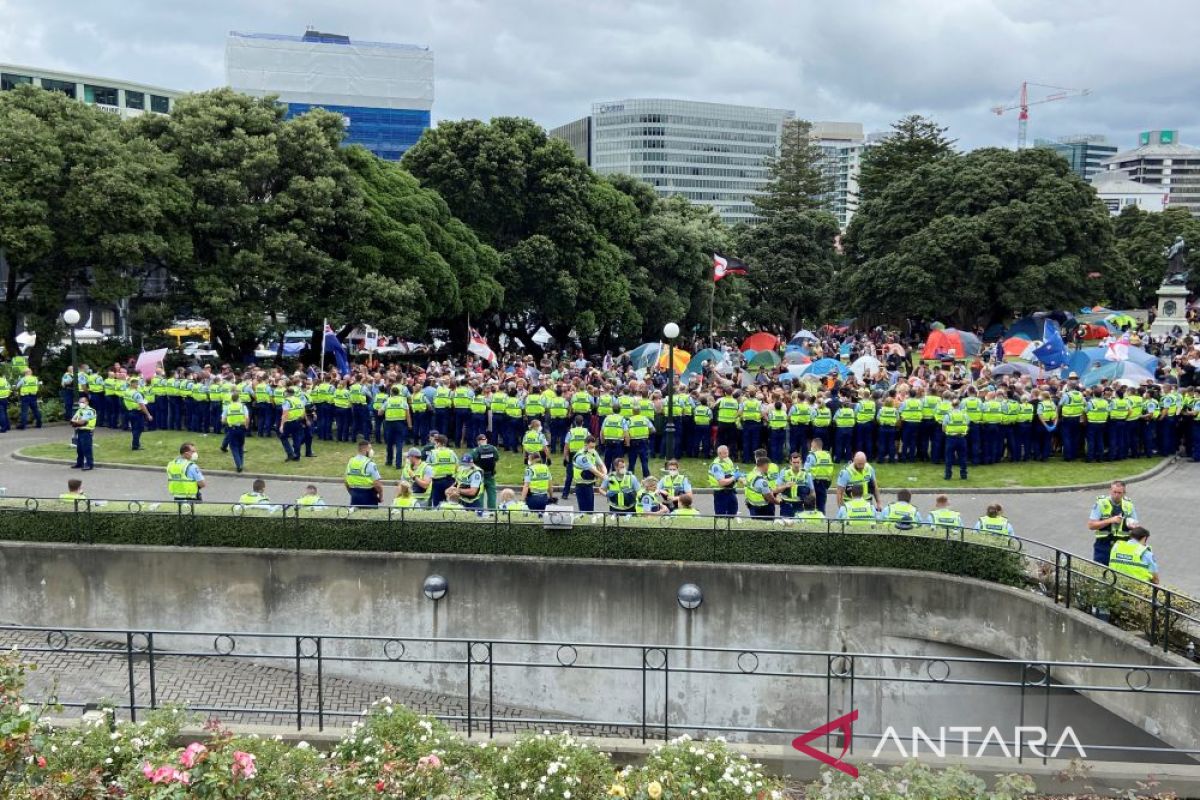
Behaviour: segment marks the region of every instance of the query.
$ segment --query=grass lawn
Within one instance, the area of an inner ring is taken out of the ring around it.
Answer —
[[[1154,466],[1160,459],[1150,458],[1103,464],[1063,463],[1059,458],[1043,463],[1002,464],[972,468],[966,481],[961,480],[943,481],[942,466],[922,463],[875,465],[883,489],[937,487],[1038,487],[1099,482],[1138,474]],[[221,435],[152,431],[142,435],[142,450],[130,451],[129,434],[101,432],[96,436],[94,448],[96,464],[123,464],[164,468],[184,441],[194,441],[200,454],[201,469],[233,469],[232,457],[219,451]],[[321,478],[341,478],[346,462],[355,451],[352,445],[314,441],[314,457],[286,463],[281,445],[277,439],[248,438],[246,445],[246,475],[269,474]],[[74,462],[75,454],[64,431],[63,441],[30,446],[21,450],[20,454]],[[519,455],[502,452],[498,472],[498,484],[519,484],[524,476]],[[708,462],[685,458],[680,467],[697,488],[706,487]],[[398,478],[399,471],[384,468],[385,446],[376,444],[376,460],[385,479]],[[554,458],[554,480],[560,485],[563,474],[560,455]],[[663,461],[654,459],[650,465],[656,474],[662,471]]]

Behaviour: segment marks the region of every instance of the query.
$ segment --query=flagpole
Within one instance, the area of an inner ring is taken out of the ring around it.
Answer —
[[[323,326],[321,332],[321,340],[322,344],[320,364],[321,373],[325,371],[326,340],[325,335],[328,324],[327,317],[323,321]]]
[[[710,315],[709,338],[709,347],[715,347],[714,315],[716,282],[714,279],[712,282],[710,298]]]

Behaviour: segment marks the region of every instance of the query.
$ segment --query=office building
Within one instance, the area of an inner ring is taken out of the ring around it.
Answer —
[[[1105,136],[1096,134],[1083,134],[1063,137],[1055,140],[1039,139],[1035,141],[1035,147],[1050,149],[1061,155],[1070,164],[1072,171],[1085,180],[1091,181],[1094,175],[1101,170],[1103,162],[1118,152],[1118,147],[1109,143]]]
[[[1168,195],[1163,187],[1134,181],[1123,177],[1119,172],[1099,172],[1092,184],[1098,196],[1112,215],[1117,215],[1127,206],[1133,205],[1145,211],[1162,212],[1167,206]]]
[[[710,206],[729,224],[756,220],[753,201],[767,181],[767,159],[777,156],[783,122],[794,117],[794,112],[788,110],[668,99],[629,99],[594,104],[591,115],[551,130],[550,135],[566,140],[580,158],[601,174],[628,174],[647,182],[662,196],[682,196],[694,203]]]
[[[844,231],[858,208],[858,180],[863,157],[868,149],[876,145],[886,137],[886,133],[874,133],[864,136],[862,123],[846,122],[813,122],[810,135],[821,150],[823,157],[822,170],[829,184],[829,191],[826,197],[826,207],[838,220]]]
[[[165,88],[95,76],[0,63],[0,90],[9,90],[21,85],[34,85],[50,91],[57,91],[108,113],[127,118],[147,113],[168,113],[175,99],[184,93]]]
[[[1193,216],[1200,216],[1200,149],[1179,143],[1178,130],[1156,130],[1143,132],[1139,136],[1139,143],[1136,148],[1115,154],[1103,162],[1104,175],[1097,174],[1092,178],[1095,184],[1115,180],[1127,180],[1156,188],[1161,191],[1167,205],[1186,208]]]
[[[308,30],[302,36],[230,32],[226,42],[226,80],[233,89],[254,96],[277,96],[291,118],[317,107],[341,114],[346,124],[346,144],[361,144],[383,159],[398,160],[430,126],[434,84],[434,55],[427,46],[352,40],[348,36]]]

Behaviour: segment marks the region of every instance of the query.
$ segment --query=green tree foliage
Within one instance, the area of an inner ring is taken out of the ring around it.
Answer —
[[[549,138],[543,129],[528,119],[498,118],[486,123],[476,120],[443,123],[428,132],[405,155],[403,165],[446,200],[452,212],[500,252],[504,302],[492,328],[502,330],[537,352],[531,337],[542,325],[560,342],[569,342],[572,332],[589,343],[607,337],[628,338],[642,328],[643,319],[633,300],[632,256],[615,243],[630,241],[637,229],[637,211],[631,199],[600,178],[577,159],[565,142]]]
[[[863,204],[850,227],[845,276],[839,280],[847,302],[855,311],[924,316],[965,325],[1001,320],[1015,312],[1079,307],[1128,282],[1128,269],[1115,250],[1107,211],[1092,188],[1071,172],[1066,162],[1051,151],[982,149],[960,156],[947,156],[894,180],[880,194]]]
[[[361,287],[349,256],[352,243],[365,228],[367,216],[359,189],[338,149],[344,132],[341,116],[320,110],[286,121],[273,98],[253,98],[224,89],[179,98],[170,116],[146,115],[135,121],[135,128],[177,161],[179,174],[191,189],[193,199],[187,215],[195,257],[175,271],[176,286],[195,314],[209,319],[214,343],[224,358],[241,359],[258,341],[289,327],[319,327],[323,317],[362,319],[369,305],[380,306],[407,299],[403,289],[386,280],[375,279]]]
[[[1183,235],[1189,246],[1189,265],[1192,271],[1188,287],[1194,292],[1200,290],[1200,220],[1193,218],[1187,210],[1179,207],[1169,208],[1160,213],[1144,211],[1133,205],[1128,205],[1113,220],[1116,251],[1130,267],[1129,295],[1116,300],[1121,307],[1140,307],[1154,304],[1157,290],[1165,276],[1167,266],[1162,250],[1173,242],[1176,236]]]
[[[769,179],[765,193],[754,198],[754,203],[760,214],[766,217],[775,212],[813,210],[821,208],[830,189],[829,180],[822,170],[823,153],[811,136],[812,124],[804,120],[788,120],[783,123],[779,154],[767,161]]]
[[[59,317],[70,291],[87,289],[97,300],[124,297],[134,293],[139,275],[153,265],[179,263],[188,257],[190,244],[177,225],[188,203],[188,187],[174,175],[175,161],[109,115],[59,94],[28,86],[0,94],[0,253],[8,264],[1,333],[11,343],[20,317],[38,338],[31,361],[39,364],[44,348],[61,334]]]
[[[363,235],[356,240],[351,251],[352,265],[368,284],[363,292],[369,294],[373,285],[383,286],[388,297],[382,308],[363,308],[358,318],[373,320],[381,328],[397,335],[417,336],[432,323],[446,324],[467,314],[477,317],[500,306],[504,293],[495,276],[499,269],[499,257],[494,249],[480,242],[473,231],[450,213],[447,203],[433,190],[422,188],[417,180],[400,166],[377,158],[361,147],[348,147],[343,153],[362,192],[368,217]]]
[[[818,324],[828,300],[828,290],[841,265],[841,258],[835,249],[835,240],[840,231],[836,217],[825,211],[787,209],[769,214],[760,223],[740,229],[737,236],[738,252],[749,264],[750,270],[745,279],[749,288],[749,304],[743,319],[754,327],[778,330],[788,334],[800,329],[801,323]]]
[[[907,176],[920,167],[951,155],[956,140],[945,138],[946,128],[938,126],[935,122],[920,115],[914,114],[901,119],[892,125],[893,131],[882,143],[867,149],[863,157],[858,183],[858,194],[860,201],[865,201],[878,194],[894,181]]]

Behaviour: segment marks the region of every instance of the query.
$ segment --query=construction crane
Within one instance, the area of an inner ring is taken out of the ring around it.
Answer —
[[[1018,137],[1017,150],[1025,149],[1027,139],[1027,126],[1030,106],[1068,99],[1074,97],[1086,96],[1091,93],[1091,89],[1075,89],[1032,83],[1026,81],[1021,84],[1019,95],[1019,102],[1015,105],[998,105],[991,109],[998,117],[1008,111],[1019,109],[1018,124]],[[1030,101],[1029,96],[1030,88],[1051,90],[1051,92],[1043,97]]]

